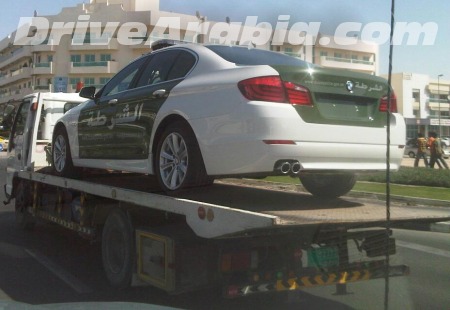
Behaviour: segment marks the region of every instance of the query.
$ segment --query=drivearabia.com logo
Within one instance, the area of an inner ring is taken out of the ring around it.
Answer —
[[[204,21],[188,22],[186,27],[182,32],[182,22],[180,17],[160,17],[150,31],[147,24],[136,22],[103,22],[91,21],[91,15],[79,15],[76,21],[62,22],[58,21],[52,22],[46,17],[21,17],[14,39],[14,45],[38,45],[45,44],[58,45],[66,34],[73,37],[72,45],[109,45],[111,38],[117,38],[118,43],[124,45],[148,45],[163,34],[165,38],[190,42],[233,44],[237,42],[242,45],[282,45],[287,43],[293,45],[312,45],[319,44],[325,46],[329,44],[342,45],[352,45],[360,41],[371,44],[384,44],[390,41],[391,26],[383,22],[373,22],[365,24],[356,22],[347,22],[339,24],[331,36],[320,36],[321,22],[295,22],[289,27],[291,22],[290,15],[280,15],[275,25],[267,22],[259,22],[257,16],[248,16],[244,22],[214,22]],[[416,22],[397,22],[394,27],[392,45],[433,45],[436,39],[439,26],[433,22],[420,23]]]

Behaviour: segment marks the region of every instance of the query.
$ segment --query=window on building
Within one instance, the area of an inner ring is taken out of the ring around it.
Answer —
[[[323,57],[321,56],[327,57],[328,56],[328,52],[326,51],[320,51],[320,56]]]
[[[110,79],[109,77],[100,77],[100,85],[102,86],[106,84]]]
[[[107,61],[111,61],[111,54],[101,54],[100,57],[100,61],[104,62]]]
[[[84,55],[84,61],[87,62],[95,62],[95,54],[88,54]]]
[[[48,63],[53,62],[53,55],[48,55],[47,57],[47,61]]]
[[[81,55],[71,55],[71,62],[76,63],[80,63],[81,61]]]
[[[95,78],[91,77],[87,77],[83,79],[83,82],[85,86],[94,86],[95,84]]]
[[[413,89],[412,94],[413,99],[414,97],[414,102],[420,102],[420,89]]]
[[[69,80],[70,85],[71,84],[73,89],[75,89],[78,83],[81,82],[81,79],[78,77],[74,78],[70,78]]]
[[[340,53],[334,52],[334,58],[343,58],[343,57],[342,53]]]

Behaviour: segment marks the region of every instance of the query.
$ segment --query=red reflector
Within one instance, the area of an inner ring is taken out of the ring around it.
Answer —
[[[284,82],[284,86],[286,90],[288,97],[290,103],[296,105],[312,105],[312,103],[309,90],[306,88],[302,86],[295,84],[291,82]]]
[[[388,99],[387,94],[380,98],[380,100],[379,111],[383,112],[387,112],[388,108]],[[395,94],[392,90],[391,93],[390,108],[390,112],[395,113],[398,111],[397,106],[397,99]]]
[[[294,145],[296,144],[295,141],[289,140],[263,140],[263,141],[265,144],[274,145],[278,144],[287,145]]]
[[[263,77],[258,77],[245,80],[239,82],[238,87],[246,99],[258,101],[281,102],[287,102],[281,79],[277,76],[267,76]]]
[[[235,286],[229,286],[227,289],[227,296],[230,298],[237,297],[239,294],[239,287]]]

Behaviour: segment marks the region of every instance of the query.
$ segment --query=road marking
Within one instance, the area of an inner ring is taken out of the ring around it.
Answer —
[[[396,240],[396,245],[402,247],[431,254],[440,256],[448,258],[450,258],[450,251],[448,251],[440,249],[427,246],[420,245],[412,243]]]
[[[77,292],[81,294],[84,293],[89,293],[93,290],[84,284],[74,276],[50,260],[49,258],[38,252],[25,249],[27,253],[55,275],[64,282]]]

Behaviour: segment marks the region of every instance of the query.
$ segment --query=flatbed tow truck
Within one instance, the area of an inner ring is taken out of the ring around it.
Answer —
[[[48,162],[49,122],[56,120],[49,114],[80,99],[74,94],[51,94],[39,93],[25,97],[13,125],[8,152],[8,160],[6,193],[9,200],[15,198],[16,219],[19,226],[28,229],[33,227],[38,219],[53,222],[73,231],[87,239],[101,242],[103,267],[109,283],[113,286],[123,288],[132,285],[151,285],[173,294],[210,287],[220,287],[225,297],[232,298],[261,293],[302,289],[315,286],[336,285],[338,291],[344,291],[347,283],[405,275],[409,273],[408,265],[390,265],[388,257],[396,252],[395,241],[389,228],[408,223],[432,223],[450,219],[449,209],[422,210],[418,208],[414,211],[401,205],[392,205],[390,212],[390,222],[386,222],[386,209],[383,202],[356,198],[321,199],[302,192],[278,189],[269,184],[259,187],[241,180],[228,179],[216,181],[213,186],[188,189],[174,197],[162,194],[151,176],[108,171],[86,170],[78,180],[54,176]]]

